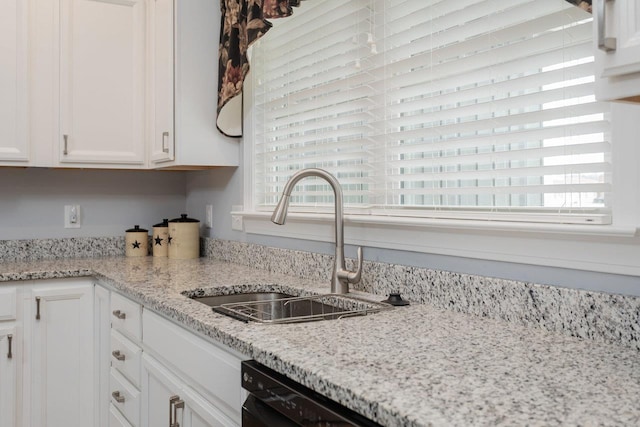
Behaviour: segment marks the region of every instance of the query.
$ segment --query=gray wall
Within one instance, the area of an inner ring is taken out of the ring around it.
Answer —
[[[186,181],[184,172],[127,171],[30,168],[0,168],[0,240],[19,239],[102,236],[123,236],[126,229],[138,224],[146,228],[166,218],[174,218],[184,211],[186,203]],[[82,227],[77,229],[64,229],[64,205],[75,204],[81,206]]]
[[[211,170],[197,171],[188,172],[186,178],[187,197],[186,210],[191,216],[204,222],[207,203],[213,206],[213,225],[211,229],[202,228],[202,235],[229,240],[245,241],[244,233],[231,230],[231,213],[233,205],[242,205],[243,196],[242,189],[242,174],[240,168],[219,168]]]

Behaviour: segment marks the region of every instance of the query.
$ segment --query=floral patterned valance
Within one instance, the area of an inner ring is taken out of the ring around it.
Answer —
[[[249,71],[249,64],[247,56],[247,50],[249,46],[267,32],[272,26],[266,19],[286,17],[292,15],[292,6],[299,6],[300,0],[221,0],[221,29],[219,51],[218,102],[216,123],[219,130],[227,136],[242,137],[242,90],[245,77]]]
[[[566,1],[575,5],[589,12],[590,14],[592,11],[592,0],[566,0]]]

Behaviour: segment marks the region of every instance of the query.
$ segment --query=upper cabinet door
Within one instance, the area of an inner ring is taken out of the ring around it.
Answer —
[[[594,41],[596,48],[595,56],[597,72],[597,98],[603,100],[630,99],[639,102],[640,90],[640,1],[596,0],[593,2],[594,24]]]
[[[21,165],[29,161],[29,154],[27,110],[27,82],[28,70],[27,63],[28,6],[29,2],[22,0],[0,0],[0,60],[3,64],[0,68],[0,119],[0,165]]]
[[[153,65],[149,67],[149,101],[150,128],[149,132],[151,136],[150,159],[154,164],[175,160],[174,92],[174,0],[152,0],[149,4],[149,40],[150,62]]]
[[[114,165],[143,165],[145,156],[144,109],[145,57],[145,0],[62,0],[60,7],[60,106],[59,159],[61,163],[78,163]]]

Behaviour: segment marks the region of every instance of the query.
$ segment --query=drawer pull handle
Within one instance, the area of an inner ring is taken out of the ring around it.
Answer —
[[[41,298],[39,297],[35,297],[36,303],[36,320],[40,320],[41,319],[40,310],[40,304]]]
[[[124,361],[125,359],[125,355],[120,352],[120,350],[114,350],[116,351],[112,351],[112,356],[116,358],[116,359],[120,361]]]
[[[8,334],[10,335],[7,335],[8,343],[8,352],[7,357],[8,359],[12,359],[12,334]]]
[[[114,391],[113,393],[112,391],[112,396],[118,404],[119,403],[124,403],[125,401],[125,397],[120,394],[120,391]]]
[[[185,404],[183,400],[181,400],[178,395],[170,397],[170,410],[169,423],[169,427],[180,427],[180,423],[178,422],[177,415],[177,409],[184,409]]]
[[[126,313],[122,312],[120,311],[122,310],[114,310],[113,313],[113,315],[117,318],[122,320],[126,318]]]
[[[179,396],[175,395],[170,397],[169,402],[169,427],[179,427],[179,425],[175,419],[176,415],[174,405],[180,400]]]

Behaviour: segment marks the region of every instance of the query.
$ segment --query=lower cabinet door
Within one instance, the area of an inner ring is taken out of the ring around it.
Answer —
[[[18,352],[18,346],[15,326],[6,326],[0,325],[0,426],[5,427],[16,427],[17,383],[17,367],[20,360],[20,355]]]
[[[185,384],[173,373],[153,357],[143,354],[142,361],[142,427],[170,426],[191,427],[237,427],[239,426],[223,414],[213,405]]]
[[[25,328],[25,336],[29,336],[31,340],[25,342],[25,356],[29,363],[30,389],[30,402],[31,426],[48,427],[82,427],[91,426],[94,421],[94,368],[93,345],[93,284],[84,278],[35,286],[32,292],[25,300]]]

